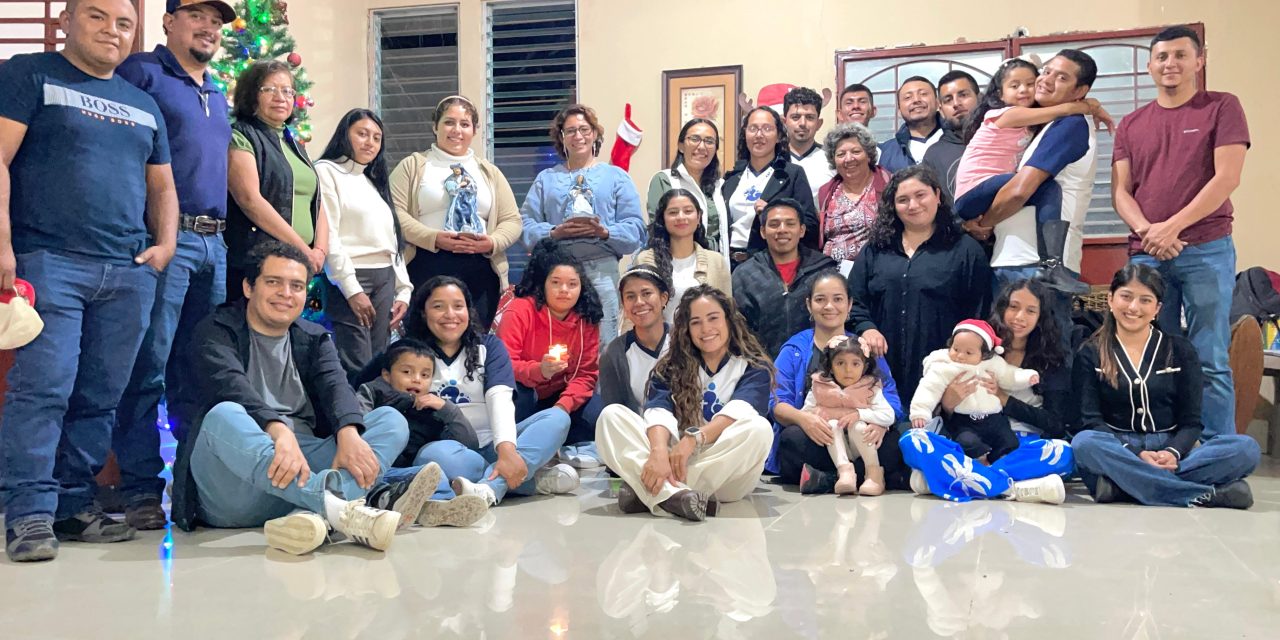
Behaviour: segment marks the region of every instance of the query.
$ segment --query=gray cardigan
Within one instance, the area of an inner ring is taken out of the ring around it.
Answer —
[[[635,340],[635,332],[631,330],[609,343],[600,358],[599,365],[599,377],[597,389],[605,406],[612,404],[621,404],[637,414],[641,413],[646,398],[635,398],[630,384],[632,373],[625,352]],[[635,372],[635,374],[648,376],[649,372]],[[664,336],[664,343],[668,338],[669,330]]]

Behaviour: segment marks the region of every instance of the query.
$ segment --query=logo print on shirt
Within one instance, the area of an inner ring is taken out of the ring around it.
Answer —
[[[152,114],[132,106],[86,94],[64,87],[45,83],[44,88],[44,105],[49,106],[62,106],[76,109],[83,115],[99,120],[127,126],[143,126],[154,130],[158,128],[157,122]]]
[[[710,421],[724,406],[715,392],[716,388],[716,384],[712,381],[703,395],[703,416],[705,421]]]
[[[748,190],[744,195],[745,200],[749,202],[754,202],[758,200],[761,196],[762,192],[758,190],[755,186],[751,186]]]
[[[457,379],[451,379],[436,392],[438,396],[455,404],[462,404],[471,403],[470,398],[459,388]]]

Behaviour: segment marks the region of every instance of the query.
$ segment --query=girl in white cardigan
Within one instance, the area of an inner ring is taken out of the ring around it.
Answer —
[[[333,326],[335,343],[343,366],[350,373],[357,372],[387,346],[391,328],[399,324],[407,311],[412,289],[401,252],[403,244],[400,226],[392,209],[383,150],[383,126],[378,116],[368,109],[353,109],[342,118],[320,160],[315,165],[325,214],[331,231],[325,269],[328,279],[326,312]]]

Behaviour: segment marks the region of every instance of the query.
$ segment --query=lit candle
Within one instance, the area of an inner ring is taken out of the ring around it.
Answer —
[[[568,347],[562,344],[555,344],[550,347],[548,354],[554,361],[562,361],[567,353]]]

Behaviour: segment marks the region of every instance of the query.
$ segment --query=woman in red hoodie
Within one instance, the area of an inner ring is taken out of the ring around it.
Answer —
[[[560,460],[578,468],[591,468],[601,466],[593,443],[596,421],[602,408],[599,398],[593,398],[599,372],[599,324],[603,316],[603,309],[595,289],[591,286],[581,262],[548,237],[535,246],[522,280],[515,288],[515,299],[501,312],[496,332],[509,351],[517,384],[516,397],[516,421],[554,406],[559,407],[571,416],[570,432],[560,453]]]

